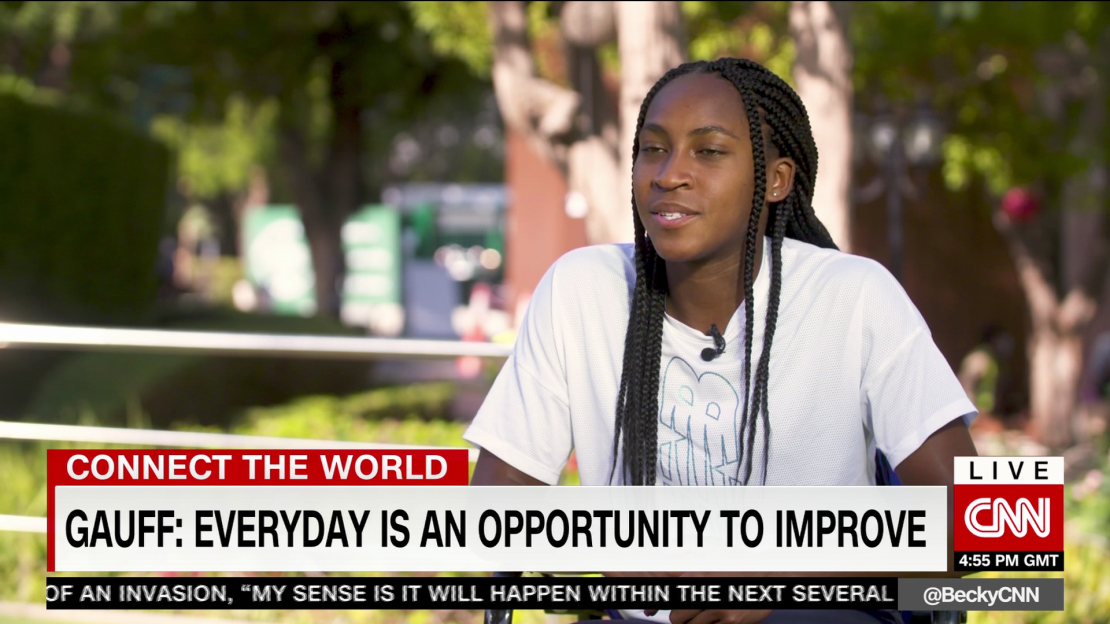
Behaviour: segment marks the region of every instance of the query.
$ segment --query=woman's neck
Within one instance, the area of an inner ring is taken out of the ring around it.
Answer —
[[[734,254],[727,258],[697,263],[667,263],[668,296],[667,313],[681,323],[708,335],[712,325],[716,324],[722,333],[744,298],[743,281],[743,259],[745,254],[743,250],[738,254]],[[753,283],[761,267],[763,241],[761,236],[757,241],[753,271]]]

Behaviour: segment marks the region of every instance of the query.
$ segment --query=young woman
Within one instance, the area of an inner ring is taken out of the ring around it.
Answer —
[[[594,245],[567,253],[551,267],[535,291],[514,350],[464,437],[481,449],[472,484],[555,484],[573,448],[583,485],[874,485],[874,450],[881,450],[906,485],[952,485],[953,456],[976,454],[966,426],[976,413],[917,310],[895,279],[877,262],[839,252],[810,207],[818,161],[804,104],[786,83],[755,62],[727,58],[681,65],[664,75],[645,97],[638,120],[632,177],[635,245]],[[668,615],[671,622],[877,621],[863,612],[828,612],[676,611]]]

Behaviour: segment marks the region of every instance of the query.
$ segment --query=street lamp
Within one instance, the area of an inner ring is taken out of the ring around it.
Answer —
[[[935,166],[941,159],[941,145],[945,132],[942,119],[926,105],[919,105],[910,115],[898,115],[886,108],[880,108],[879,112],[869,117],[861,115],[856,121],[855,136],[857,163],[867,158],[880,169],[880,175],[857,192],[856,201],[867,203],[876,199],[885,192],[888,218],[888,239],[891,251],[890,271],[901,281],[904,242],[903,227],[903,193],[913,199],[917,194],[910,177],[909,169]]]

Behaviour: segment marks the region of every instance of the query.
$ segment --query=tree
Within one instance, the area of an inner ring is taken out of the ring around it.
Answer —
[[[68,88],[72,57],[72,46],[82,39],[98,36],[113,29],[117,23],[121,3],[99,2],[65,2],[27,1],[0,3],[0,35],[3,39],[3,46],[0,50],[0,63],[6,71],[31,79],[34,84],[42,88],[64,91]]]
[[[502,119],[507,127],[525,137],[534,150],[556,164],[565,175],[570,189],[583,195],[589,207],[586,219],[587,234],[592,243],[631,240],[630,184],[621,182],[621,171],[631,171],[630,146],[640,103],[654,80],[685,58],[682,18],[677,3],[547,2],[475,2],[469,3],[411,2],[418,24],[428,32],[439,49],[468,60],[477,71],[491,74]],[[610,57],[636,57],[632,61],[606,65],[602,58],[613,44],[620,46]],[[473,16],[479,11],[488,11],[488,34],[478,27]],[[488,57],[478,52],[487,41],[494,52]],[[449,19],[469,15],[470,19]]]
[[[793,75],[796,89],[808,112],[820,160],[816,185],[812,201],[816,215],[825,225],[833,239],[843,251],[850,251],[850,194],[852,159],[852,118],[853,108],[852,55],[848,32],[849,16],[849,2],[796,0],[790,3],[790,32],[795,42],[796,56]]]
[[[217,239],[225,255],[239,254],[239,234],[241,219],[249,207],[269,204],[270,180],[267,170],[275,160],[275,127],[280,105],[272,99],[254,107],[242,96],[234,95],[225,103],[223,119],[191,121],[180,114],[166,113],[152,115],[149,130],[157,138],[176,151],[177,189],[185,205],[199,203],[207,207],[215,221]]]
[[[38,24],[24,30],[17,50],[7,55],[31,70],[31,54],[67,19],[61,5],[84,7],[68,46],[71,62],[67,67],[67,87],[73,96],[103,109],[129,113],[134,123],[144,127],[161,118],[160,133],[189,155],[189,146],[230,145],[231,136],[216,137],[212,130],[230,125],[241,108],[268,119],[266,111],[277,107],[270,126],[274,135],[275,192],[289,195],[300,209],[315,269],[318,313],[338,314],[338,292],[344,271],[339,232],[348,215],[375,194],[366,184],[366,119],[375,119],[395,130],[395,119],[412,119],[450,95],[472,92],[479,83],[458,61],[436,55],[423,35],[413,29],[411,13],[399,2],[368,3],[332,1],[273,4],[261,2],[219,3],[178,2],[74,3],[13,3],[22,13],[0,24]],[[255,136],[254,157],[266,159],[265,137]],[[248,166],[236,182],[244,191],[251,180]],[[164,78],[183,72],[185,80],[176,84]],[[185,125],[164,120],[165,113],[179,116]],[[111,5],[104,18],[100,5]]]
[[[494,2],[489,5],[494,44],[492,77],[505,124],[523,135],[541,153],[556,162],[565,173],[570,189],[583,194],[589,207],[586,225],[591,242],[630,241],[632,231],[629,210],[631,203],[630,184],[622,184],[620,172],[631,171],[631,150],[619,148],[631,145],[640,104],[649,87],[667,70],[686,59],[681,13],[677,2],[628,3],[592,2],[564,2],[553,8],[560,14],[560,32],[568,87],[538,75],[533,59],[527,12],[524,2]],[[598,49],[616,39],[619,47],[620,64],[619,103],[613,107],[598,58]]]
[[[31,1],[0,4],[0,33],[4,41],[0,70],[18,78],[13,83],[35,88],[31,99],[88,108],[114,115],[122,122],[151,133],[176,153],[177,192],[167,208],[166,229],[172,226],[184,205],[199,201],[225,210],[214,211],[228,222],[243,204],[258,198],[266,177],[262,165],[270,163],[273,150],[271,138],[278,102],[270,101],[256,106],[234,95],[228,99],[222,118],[188,119],[183,116],[192,104],[191,77],[186,70],[165,66],[147,66],[133,76],[117,76],[117,67],[104,63],[112,58],[103,52],[117,41],[124,16],[135,9],[136,2],[51,2]],[[190,3],[166,2],[146,7],[142,14],[146,24],[159,25],[188,10]],[[128,79],[133,80],[127,101],[103,97],[102,85],[115,83],[117,88]],[[235,249],[234,223],[223,222],[220,234],[225,249]],[[75,51],[81,62],[74,65]]]
[[[853,26],[857,86],[904,102],[928,93],[938,109],[952,111],[952,131],[945,143],[945,176],[952,189],[968,188],[973,177],[981,179],[990,192],[989,202],[995,206],[995,224],[1007,241],[1027,300],[1030,321],[1031,415],[1039,440],[1053,448],[1064,448],[1075,440],[1074,419],[1082,367],[1082,343],[1101,302],[1106,301],[1110,243],[1105,195],[1110,130],[1105,121],[1107,94],[1102,77],[1110,70],[1110,11],[1097,2],[1041,3],[860,3]],[[1017,199],[1027,207],[1042,204],[1042,210],[1011,209]],[[1001,199],[1009,189],[1022,189],[1007,196],[1006,211]]]
[[[632,134],[642,98],[658,76],[687,58],[709,60],[728,55],[757,59],[789,81],[794,50],[785,34],[786,21],[785,2],[686,2],[410,2],[418,26],[429,34],[436,50],[465,60],[478,74],[492,73],[503,120],[526,137],[535,150],[560,167],[571,190],[582,194],[589,206],[586,221],[588,239],[595,243],[630,239],[632,231],[629,211]],[[490,29],[480,18],[488,10]]]

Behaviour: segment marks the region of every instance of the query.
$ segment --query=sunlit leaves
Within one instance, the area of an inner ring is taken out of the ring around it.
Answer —
[[[792,39],[788,36],[787,19],[789,2],[718,2],[688,1],[680,3],[689,35],[688,51],[691,60],[712,60],[725,56],[749,58],[762,64],[791,84],[795,51]]]
[[[965,189],[974,173],[981,176],[986,180],[989,190],[999,195],[1012,186],[1013,178],[1009,166],[998,147],[994,145],[975,145],[967,137],[957,134],[947,136],[942,147],[944,160],[942,172],[947,186],[955,191]]]
[[[963,188],[973,176],[980,176],[995,193],[1009,185],[1048,179],[1060,179],[1084,168],[1094,153],[1078,154],[1071,145],[1079,132],[1076,89],[1059,87],[1069,72],[1053,76],[1045,74],[1044,51],[1055,48],[1063,51],[1077,64],[1087,63],[1087,72],[1095,72],[1094,61],[1085,56],[1110,23],[1110,16],[1102,4],[1091,2],[876,2],[853,4],[852,38],[855,51],[855,79],[857,105],[866,112],[880,95],[897,104],[909,106],[922,96],[946,117],[952,134],[945,148],[945,179],[952,188]],[[1046,93],[1054,89],[1065,94],[1068,108],[1052,114],[1045,108]],[[1105,151],[1106,140],[1100,141],[1098,150]]]
[[[199,199],[210,199],[223,193],[237,191],[247,186],[249,173],[254,165],[267,162],[273,155],[273,135],[279,104],[273,99],[254,107],[242,96],[229,98],[223,120],[216,122],[189,123],[177,116],[161,115],[155,118],[152,124],[152,134],[176,150],[179,181],[189,196]]]
[[[492,40],[488,19],[488,3],[480,1],[466,2],[429,1],[425,2],[406,2],[417,27],[429,36],[433,48],[437,53],[454,56],[462,60],[476,75],[487,76],[491,70],[492,60]]]

